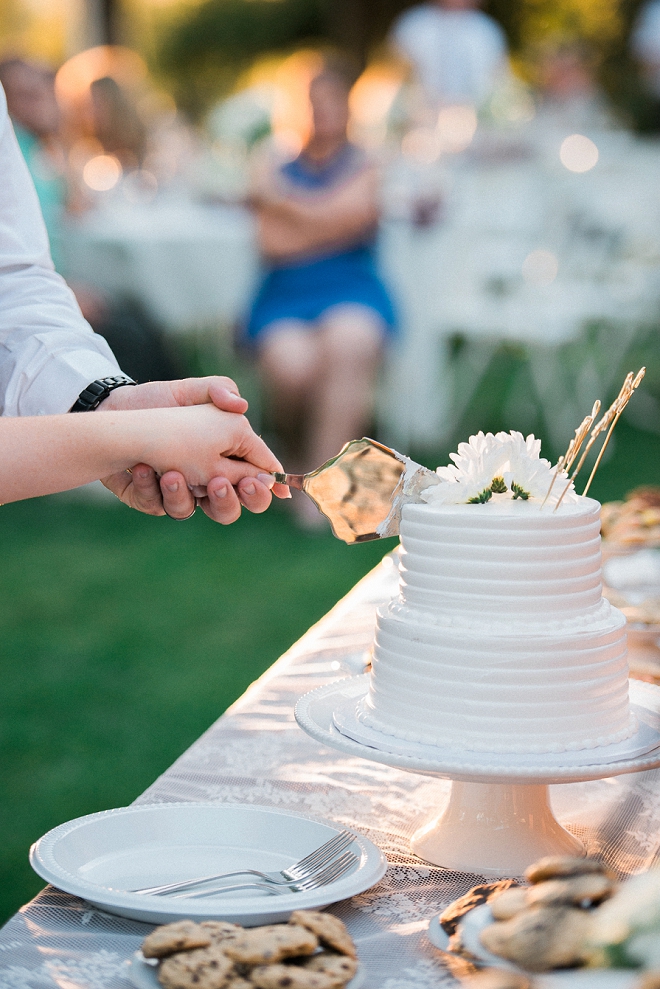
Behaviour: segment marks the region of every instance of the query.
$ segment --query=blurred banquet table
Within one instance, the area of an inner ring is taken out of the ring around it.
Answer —
[[[62,237],[62,251],[67,278],[73,282],[85,282],[106,292],[135,296],[170,332],[184,331],[201,326],[232,326],[243,313],[257,274],[258,262],[254,244],[253,224],[249,212],[238,207],[196,204],[183,196],[165,196],[150,204],[131,204],[118,193],[100,203],[97,209],[67,226]]]
[[[426,936],[427,922],[449,902],[469,889],[480,877],[427,866],[409,852],[409,838],[416,828],[448,795],[450,784],[341,754],[320,746],[297,727],[292,709],[299,695],[349,672],[372,643],[376,608],[396,590],[397,571],[392,556],[387,557],[268,671],[138,799],[137,803],[192,802],[241,802],[278,807],[328,818],[359,830],[378,844],[388,856],[389,868],[383,880],[368,891],[331,908],[348,924],[367,972],[365,989],[433,989],[456,984]],[[10,920],[0,933],[0,987],[8,989],[127,989],[127,962],[150,928],[145,924],[105,914],[49,886]],[[624,777],[551,787],[553,809],[560,821],[582,839],[590,853],[601,855],[622,877],[648,868],[660,856],[660,771],[655,770]]]

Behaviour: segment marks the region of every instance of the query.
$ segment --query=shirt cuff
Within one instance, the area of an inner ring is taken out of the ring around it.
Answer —
[[[65,360],[54,360],[46,363],[29,383],[24,382],[14,409],[5,407],[5,415],[26,416],[57,414],[68,412],[84,389],[93,381],[123,373],[116,362],[90,350],[68,352]]]

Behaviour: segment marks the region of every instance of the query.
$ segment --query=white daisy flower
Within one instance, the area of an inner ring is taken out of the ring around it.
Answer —
[[[553,480],[556,468],[540,456],[541,441],[531,434],[525,437],[518,431],[493,433],[480,432],[470,437],[468,442],[459,444],[457,453],[449,454],[453,463],[436,471],[442,482],[426,490],[423,495],[424,501],[442,504],[461,504],[486,501],[495,493],[523,500],[544,500]],[[548,504],[555,504],[565,488],[567,477],[562,471],[555,483]],[[574,502],[577,498],[572,484],[563,501]]]
[[[425,489],[422,493],[422,497],[425,501],[440,504],[464,504],[479,500],[488,500],[488,496],[483,492],[489,492],[492,482],[492,477],[475,468],[470,467],[463,473],[450,474],[444,482]],[[449,471],[453,468],[445,468]]]

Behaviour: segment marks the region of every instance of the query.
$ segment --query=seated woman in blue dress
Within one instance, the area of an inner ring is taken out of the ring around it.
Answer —
[[[252,307],[246,336],[257,348],[260,371],[276,431],[288,448],[283,451],[287,470],[311,470],[337,453],[345,441],[362,435],[371,421],[375,380],[386,340],[395,330],[395,317],[391,301],[376,269],[375,238],[379,216],[377,168],[367,155],[347,140],[349,78],[340,66],[328,62],[311,83],[309,94],[313,121],[312,135],[298,158],[282,166],[265,163],[254,177],[252,199],[257,218],[260,248],[267,270]],[[298,504],[303,514],[312,505],[302,498]]]

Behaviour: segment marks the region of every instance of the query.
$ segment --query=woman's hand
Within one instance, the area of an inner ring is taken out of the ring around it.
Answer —
[[[236,413],[221,411],[211,404],[185,407],[137,410],[130,413],[130,423],[127,413],[111,413],[114,427],[119,433],[123,427],[131,430],[142,451],[139,461],[150,464],[161,476],[172,470],[182,473],[191,487],[205,487],[213,477],[223,475],[235,486],[244,478],[283,469],[266,444],[253,430],[245,416]]]
[[[211,404],[184,407],[147,409],[90,414],[0,418],[0,503],[66,490],[109,475],[130,471],[135,465],[147,464],[171,484],[173,472],[201,498],[205,507],[216,502],[229,507],[220,509],[219,521],[232,521],[239,514],[234,498],[244,500],[257,510],[263,510],[270,501],[270,487],[277,487],[276,495],[286,494],[288,489],[272,485],[271,472],[282,470],[279,463],[242,414],[221,411]],[[137,467],[141,482],[146,481],[141,468]],[[191,508],[195,503],[189,492]]]
[[[190,516],[197,502],[208,517],[221,524],[229,524],[239,517],[242,505],[253,513],[262,513],[271,503],[271,491],[279,498],[290,498],[288,489],[281,485],[273,485],[271,477],[243,479],[236,488],[226,488],[227,478],[217,478],[204,489],[199,489],[197,499],[179,471],[169,471],[160,478],[149,464],[140,463],[133,466],[131,474],[122,470],[103,478],[103,483],[127,506],[146,514],[184,519]],[[176,381],[152,382],[115,389],[99,407],[98,412],[145,408],[186,406],[210,403],[227,412],[245,413],[248,403],[241,397],[233,380],[222,375],[203,378],[189,378]]]
[[[113,475],[110,484],[108,478],[103,479],[103,483],[112,490],[124,504],[143,513],[158,516],[168,515],[176,519],[187,519],[197,504],[209,518],[220,524],[229,524],[237,520],[241,513],[241,506],[256,514],[266,511],[270,505],[273,493],[280,498],[290,497],[286,486],[273,483],[272,475],[263,473],[256,476],[243,478],[234,489],[226,477],[213,478],[198,498],[189,488],[182,474],[177,471],[169,471],[160,478],[148,464],[137,464],[129,475],[125,470]]]
[[[189,517],[196,501],[207,515],[221,524],[228,524],[240,517],[241,505],[256,513],[265,511],[270,505],[272,493],[281,498],[289,497],[288,487],[275,484],[271,471],[281,471],[282,467],[263,441],[256,435],[243,415],[220,411],[212,404],[188,407],[140,411],[138,424],[143,433],[142,461],[128,473],[115,475],[114,491],[130,506],[133,493],[138,498],[141,509],[159,515],[164,513],[161,491],[166,498],[167,514],[175,518]],[[128,423],[124,416],[114,416],[118,428]],[[117,491],[117,477],[124,477],[124,490]]]

